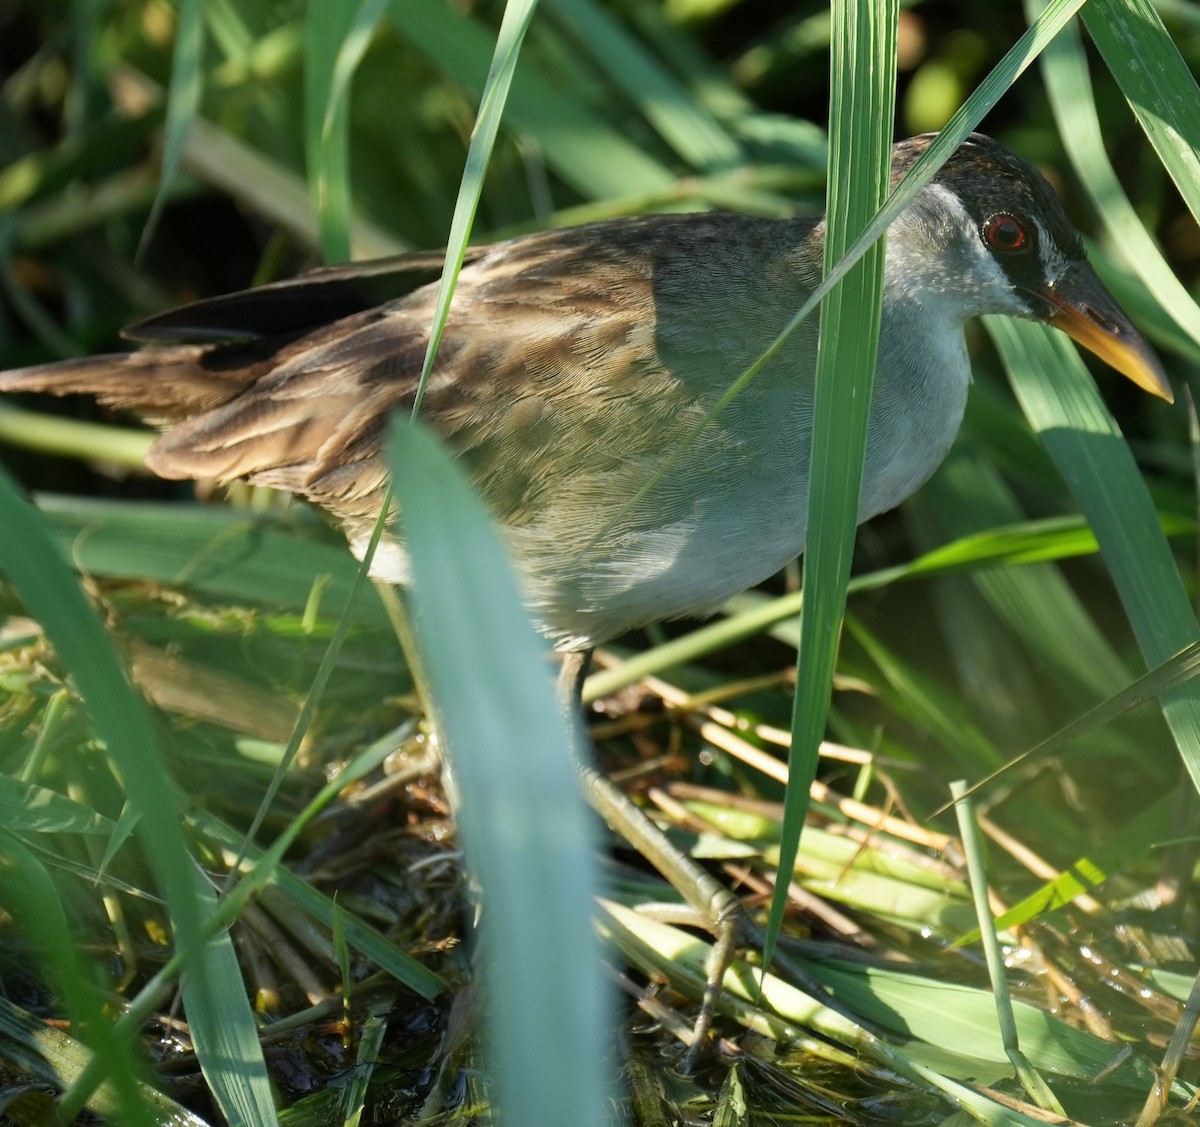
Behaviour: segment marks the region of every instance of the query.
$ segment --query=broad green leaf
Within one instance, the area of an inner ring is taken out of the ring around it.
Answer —
[[[1200,120],[1194,111],[1200,96],[1200,87],[1149,0],[1091,0],[1081,12],[1086,29],[1099,50],[1112,77],[1116,80],[1164,166],[1193,214],[1200,217]]]
[[[460,827],[470,865],[482,886],[483,981],[489,994],[490,1042],[498,1067],[498,1104],[514,1124],[601,1123],[604,1119],[609,1000],[591,922],[592,898],[599,887],[594,820],[584,808],[570,753],[571,740],[552,690],[546,650],[529,623],[501,546],[462,471],[417,424],[398,423],[390,443],[390,462],[412,569],[411,601],[419,651],[441,734],[455,771]]]
[[[191,976],[184,975],[182,987],[190,1034],[201,1069],[222,1112],[229,1123],[253,1127],[275,1127],[278,1121],[265,1061],[236,952],[229,931],[221,930],[206,941],[204,951],[205,971],[211,981],[222,983],[222,989],[210,995],[197,995],[190,990]],[[208,914],[214,911],[218,900],[199,869],[194,876],[197,899]]]
[[[1200,639],[1196,618],[1144,482],[1116,424],[1067,338],[1041,324],[989,318],[987,325],[1000,350],[1017,395],[1033,426],[1038,430],[1096,533],[1100,548],[1147,665],[1158,665]],[[1193,681],[1167,691],[1161,701],[1163,712],[1194,785],[1200,787],[1200,686]]]

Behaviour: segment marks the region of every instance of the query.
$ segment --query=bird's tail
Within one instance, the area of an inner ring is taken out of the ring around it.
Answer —
[[[131,410],[156,427],[165,427],[180,419],[222,405],[243,391],[255,379],[254,365],[236,362],[213,363],[216,358],[208,347],[191,345],[66,360],[0,372],[0,393],[28,392],[61,395],[83,394],[93,397],[107,407]]]

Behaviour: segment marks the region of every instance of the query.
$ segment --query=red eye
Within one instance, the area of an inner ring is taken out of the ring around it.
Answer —
[[[1013,252],[1025,248],[1028,242],[1028,236],[1025,226],[1012,215],[1002,214],[993,217],[984,224],[983,233],[985,240],[992,249],[1003,252]]]

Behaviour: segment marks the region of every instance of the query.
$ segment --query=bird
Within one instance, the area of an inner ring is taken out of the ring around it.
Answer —
[[[719,414],[714,407],[785,328],[822,280],[825,233],[823,217],[768,218],[714,212],[617,218],[469,248],[419,414],[460,459],[502,535],[533,618],[562,654],[560,705],[576,713],[592,648],[653,620],[705,616],[791,562],[804,551],[819,322],[810,316]],[[247,480],[297,493],[332,513],[361,560],[389,494],[385,447],[390,416],[413,409],[433,321],[443,254],[418,254],[317,269],[285,281],[195,302],[148,317],[123,332],[137,350],[0,372],[0,393],[86,394],[113,408],[131,410],[161,431],[145,459],[150,469],[167,479]],[[961,424],[972,375],[963,327],[975,316],[998,313],[1053,324],[1153,395],[1172,400],[1170,384],[1150,347],[1089,266],[1080,237],[1042,174],[996,141],[978,132],[967,138],[887,230],[880,339],[858,512],[860,522],[893,508],[919,489],[945,457]],[[647,817],[577,754],[581,778],[592,805],[670,880],[717,934],[687,1065],[704,1046],[735,936],[754,933],[738,899],[663,838]],[[370,572],[378,580],[409,583],[402,514],[391,513]],[[894,187],[935,139],[927,134],[896,143],[891,157]]]
[[[821,281],[825,229],[822,217],[767,218],[714,212],[623,217],[469,248],[420,414],[459,457],[502,534],[532,615],[557,648],[575,655],[653,620],[705,616],[804,552],[818,325],[810,317],[724,410],[701,427],[717,402],[781,331]],[[147,456],[149,468],[167,479],[241,479],[298,493],[332,513],[361,559],[386,496],[385,437],[389,416],[413,406],[433,320],[442,255],[413,254],[331,268],[155,314],[124,331],[137,350],[0,372],[0,392],[82,393],[135,413],[162,431]],[[948,452],[962,421],[971,373],[963,326],[980,314],[1003,314],[1055,325],[1150,393],[1171,400],[1171,388],[1151,348],[1091,269],[1081,239],[1049,184],[1036,169],[990,137],[976,133],[964,141],[887,232],[881,332],[858,517],[860,523],[899,504],[927,480]],[[403,540],[393,520],[373,560],[373,577],[401,584],[410,579]],[[892,185],[902,178],[935,137],[928,133],[893,146]]]

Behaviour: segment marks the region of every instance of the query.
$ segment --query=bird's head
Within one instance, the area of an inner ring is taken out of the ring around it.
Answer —
[[[1172,401],[1173,395],[1157,357],[1089,265],[1082,241],[1047,181],[1035,168],[983,134],[972,134],[905,211],[889,233],[889,277],[927,301],[940,298],[966,316],[996,312],[1039,320],[1060,329],[1150,393]],[[927,134],[896,144],[893,155],[893,184],[897,184],[936,135]]]

